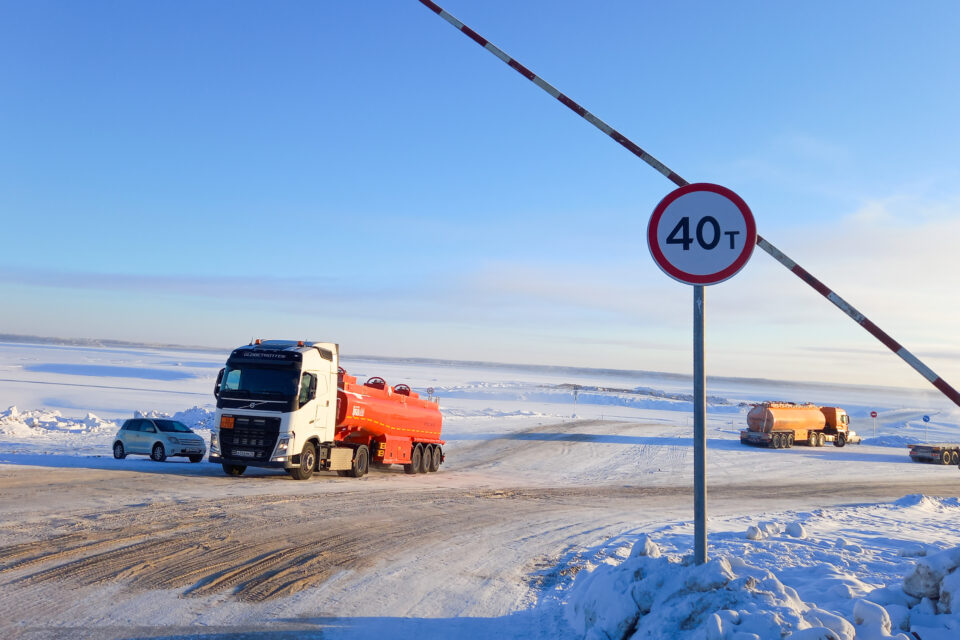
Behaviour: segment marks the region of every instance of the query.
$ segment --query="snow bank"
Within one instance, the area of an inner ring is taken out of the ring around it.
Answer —
[[[678,536],[666,532],[659,544],[647,535],[639,536],[627,558],[615,553],[578,574],[566,597],[565,617],[578,635],[591,640],[671,638],[681,640],[738,640],[780,638],[837,640],[912,639],[912,632],[925,640],[960,639],[960,545],[926,554],[929,545],[886,537],[889,518],[874,531],[864,531],[865,523],[879,514],[849,509],[845,518],[823,512],[805,515],[785,524],[770,521],[751,524],[745,531],[716,535],[710,541],[719,550],[705,565],[694,565],[691,557],[668,551]],[[960,500],[910,496],[881,508],[886,516],[898,515],[902,522],[924,513],[948,526],[960,516]],[[886,550],[852,542],[839,535],[837,525],[856,526],[865,537],[883,541]],[[898,578],[889,575],[891,566],[905,567]]]

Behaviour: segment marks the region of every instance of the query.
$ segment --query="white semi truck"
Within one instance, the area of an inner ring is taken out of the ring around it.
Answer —
[[[357,478],[366,474],[371,462],[382,465],[402,464],[407,473],[436,471],[443,461],[442,418],[435,399],[422,399],[404,383],[392,387],[376,376],[361,384],[339,366],[339,345],[332,343],[259,339],[233,351],[218,376],[214,392],[218,405],[211,437],[210,462],[220,463],[228,475],[241,475],[248,466],[283,468],[295,479],[307,479],[316,471],[330,470]]]

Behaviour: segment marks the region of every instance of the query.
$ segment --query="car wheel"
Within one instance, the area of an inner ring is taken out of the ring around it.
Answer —
[[[114,444],[113,449],[113,455],[115,459],[124,459],[126,456],[126,452],[124,446],[122,442],[119,441]]]
[[[166,457],[165,449],[162,443],[156,443],[153,447],[150,455],[151,459],[157,462],[161,462],[165,461]]]
[[[195,455],[189,455],[188,457],[190,462],[193,463],[197,463],[201,462],[203,458],[203,454],[197,454]]]

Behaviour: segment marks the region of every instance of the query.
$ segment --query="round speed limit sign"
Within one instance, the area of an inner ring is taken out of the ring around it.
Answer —
[[[709,285],[721,282],[733,276],[746,264],[752,254],[756,241],[756,225],[751,211],[742,198],[729,189],[711,183],[695,183],[674,190],[659,203],[652,214],[647,231],[648,247],[656,263],[669,276],[681,282],[694,285]]]

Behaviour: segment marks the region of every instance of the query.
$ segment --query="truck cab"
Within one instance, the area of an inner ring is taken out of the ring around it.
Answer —
[[[282,468],[294,475],[308,477],[317,466],[317,459],[334,440],[337,404],[338,345],[330,343],[276,340],[257,340],[233,351],[218,376],[214,392],[217,401],[214,427],[211,434],[210,461],[220,463],[228,475],[241,475],[248,466]]]

